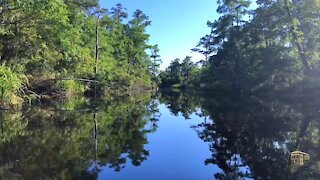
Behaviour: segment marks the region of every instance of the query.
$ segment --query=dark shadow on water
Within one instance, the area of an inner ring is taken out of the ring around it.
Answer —
[[[149,134],[156,133],[161,113],[158,107],[160,103],[166,105],[173,115],[181,115],[187,120],[195,114],[201,117],[205,117],[203,122],[192,127],[197,133],[199,138],[210,145],[211,156],[202,160],[206,165],[215,164],[222,170],[213,174],[215,179],[320,179],[320,104],[318,100],[319,94],[310,94],[303,96],[289,96],[281,97],[267,96],[263,97],[249,96],[206,95],[205,93],[171,91],[159,93],[155,96],[148,94],[132,97],[101,101],[96,107],[91,106],[90,100],[84,99],[77,99],[52,105],[42,105],[18,112],[0,111],[0,176],[9,179],[49,179],[97,179],[105,166],[121,173],[128,165],[139,166],[148,160],[150,153],[146,146]],[[290,153],[297,150],[310,154],[310,160],[301,165],[291,164]]]
[[[205,164],[216,164],[224,172],[214,174],[215,179],[240,179],[244,178],[261,179],[320,179],[320,111],[320,102],[317,98],[320,94],[311,94],[303,96],[270,97],[240,96],[227,96],[223,94],[212,96],[190,92],[163,92],[160,98],[161,102],[167,104],[167,106],[173,114],[182,113],[184,117],[188,118],[192,112],[196,112],[200,108],[202,112],[201,116],[209,116],[210,120],[193,127],[197,131],[200,138],[204,141],[209,143],[213,155],[205,160]],[[293,171],[289,153],[296,150],[300,150],[310,154],[311,160],[302,166],[297,168]]]

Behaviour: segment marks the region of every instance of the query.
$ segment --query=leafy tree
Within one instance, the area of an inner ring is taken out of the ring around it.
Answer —
[[[165,71],[162,71],[159,75],[159,76],[161,80],[161,86],[164,87],[169,87],[173,85],[175,85],[183,87],[187,87],[192,86],[197,83],[199,75],[199,70],[196,64],[193,63],[190,56],[187,56],[185,59],[184,58],[180,64],[180,59],[177,58],[170,63],[169,67],[167,67]]]
[[[202,54],[205,56],[205,62],[207,62],[208,61],[210,56],[216,51],[212,46],[213,46],[213,38],[211,37],[211,33],[210,35],[207,35],[201,38],[199,42],[196,47],[196,48],[191,49],[192,51],[201,53]]]
[[[1,1],[0,8],[1,23],[0,28],[0,63],[11,69],[13,73],[24,74],[28,79],[30,83],[25,93],[33,92],[44,95],[60,94],[79,91],[83,93],[93,88],[92,83],[87,83],[93,79],[97,79],[101,91],[131,90],[135,86],[150,87],[152,80],[149,68],[152,63],[147,51],[154,47],[148,44],[149,36],[145,31],[151,23],[148,17],[142,11],[138,10],[134,13],[132,18],[128,20],[128,14],[123,6],[119,4],[109,10],[101,9],[97,0],[54,0],[50,1],[42,0],[33,1],[28,0],[24,1]]]
[[[156,45],[151,48],[151,53],[150,57],[152,61],[150,65],[149,66],[149,71],[151,75],[152,79],[152,81],[156,83],[156,84],[160,84],[161,79],[160,81],[159,75],[158,77],[160,70],[159,72],[160,65],[162,62],[161,58],[160,60],[159,58],[160,58],[158,45]]]
[[[183,79],[182,80],[182,84],[185,86],[191,85],[190,83],[192,82],[192,78],[195,77],[196,77],[195,70],[196,72],[196,67],[194,63],[191,60],[192,57],[188,56],[182,61],[181,66],[181,74]]]
[[[251,9],[251,1],[241,0],[219,0],[217,12],[221,14],[220,18],[214,22],[207,22],[211,32],[200,40],[199,44],[195,50],[206,55],[211,54],[206,58],[208,62],[202,67],[198,82],[207,88],[223,88],[224,90],[235,89],[230,93],[257,92],[281,92],[286,91],[292,88],[300,89],[304,88],[313,89],[319,86],[316,82],[318,71],[316,70],[319,63],[318,52],[319,45],[317,44],[318,32],[319,28],[316,8],[319,4],[313,0],[309,2],[303,1],[278,1],[258,0],[256,9]]]

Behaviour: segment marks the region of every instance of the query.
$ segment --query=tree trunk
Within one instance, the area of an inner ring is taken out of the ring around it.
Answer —
[[[99,17],[98,15],[96,22],[96,38],[95,53],[95,59],[96,57],[95,66],[95,79],[96,81],[95,86],[95,90],[94,94],[95,100],[97,97],[97,77],[98,69],[99,51]]]

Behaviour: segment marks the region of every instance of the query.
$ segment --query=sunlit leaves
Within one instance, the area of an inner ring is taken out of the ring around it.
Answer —
[[[119,89],[129,89],[135,84],[146,86],[150,86],[151,82],[151,74],[148,68],[151,63],[147,50],[151,47],[148,43],[149,35],[145,32],[147,28],[151,23],[147,16],[141,11],[137,10],[131,19],[128,19],[128,14],[122,5],[118,4],[109,11],[105,10],[101,11],[97,0],[83,0],[79,1],[71,0],[55,0],[49,1],[45,0],[3,1],[1,5],[0,14],[1,19],[0,34],[0,62],[6,62],[6,66],[10,67],[15,72],[25,74],[30,74],[36,77],[63,78],[79,78],[92,79],[94,75],[95,60],[96,26],[97,17],[100,23],[98,24],[99,36],[98,40],[99,48],[99,73],[97,76],[101,82],[101,87],[112,86]],[[37,84],[37,78],[33,79]]]
[[[3,64],[1,65],[0,66],[0,99],[1,101],[0,106],[3,105],[10,104],[14,105],[18,105],[20,104],[22,100],[22,99],[18,96],[22,94],[21,89],[25,84],[27,81],[25,76],[14,73],[10,68],[8,68]]]

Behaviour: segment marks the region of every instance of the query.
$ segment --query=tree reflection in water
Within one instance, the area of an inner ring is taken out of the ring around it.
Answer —
[[[192,93],[182,92],[170,93],[162,93],[160,100],[162,104],[165,103],[173,114],[182,113],[184,117],[188,118],[197,108],[201,108],[205,115],[210,117],[211,121],[204,122],[193,128],[197,131],[200,138],[204,141],[209,143],[212,156],[205,160],[205,164],[216,164],[224,172],[214,174],[216,179],[240,179],[244,178],[261,179],[320,179],[320,122],[319,118],[320,102],[316,100],[317,95],[312,95],[300,97],[294,96],[289,96],[280,98],[270,97],[238,96],[213,95],[209,96]],[[310,154],[311,161],[300,167],[295,171],[291,171],[290,156],[290,151],[301,150]]]
[[[150,93],[143,96],[137,96],[123,99],[111,100],[99,104],[99,109],[90,109],[90,103],[86,100],[76,100],[63,103],[63,105],[58,107],[49,106],[44,107],[34,107],[19,113],[0,111],[1,138],[0,149],[0,177],[5,177],[9,179],[21,178],[26,179],[66,179],[96,179],[102,166],[108,166],[116,171],[119,171],[126,166],[128,159],[133,165],[138,166],[147,159],[149,152],[144,147],[147,142],[147,134],[154,132],[157,127],[156,125],[157,117],[153,115],[157,112],[157,102],[153,102],[152,107],[149,103],[151,97]],[[152,112],[149,112],[150,108],[152,108]]]
[[[165,104],[174,115],[182,114],[188,120],[192,113],[207,118],[204,122],[193,127],[203,141],[209,143],[212,156],[203,161],[207,164],[215,164],[222,170],[214,174],[215,179],[240,179],[244,178],[261,179],[320,179],[320,123],[319,116],[320,104],[317,100],[315,95],[276,98],[272,97],[236,96],[198,94],[191,92],[164,92],[153,98],[150,94],[106,101],[101,103],[95,108],[90,107],[91,102],[84,99],[65,102],[60,105],[36,107],[20,112],[14,112],[0,111],[0,177],[6,177],[10,179],[32,179],[36,178],[41,179],[96,179],[102,167],[107,166],[117,171],[121,171],[129,163],[135,166],[141,165],[149,157],[149,152],[144,145],[148,143],[147,135],[157,130],[157,123],[161,115],[158,108],[159,103]],[[300,166],[291,167],[290,153],[297,150],[307,152],[311,159]]]

